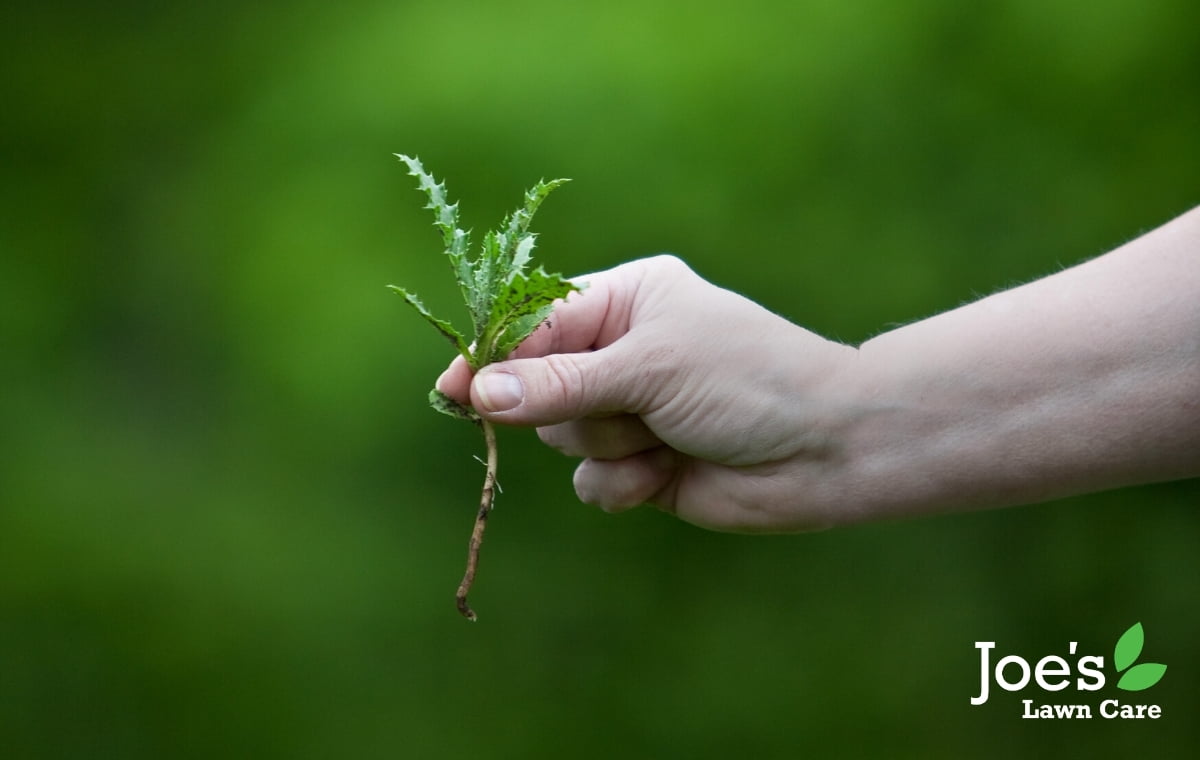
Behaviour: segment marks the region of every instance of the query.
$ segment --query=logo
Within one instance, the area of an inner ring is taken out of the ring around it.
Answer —
[[[1072,688],[1077,700],[1079,695],[1100,691],[1108,681],[1104,656],[1090,654],[1077,657],[1078,642],[1069,642],[1068,653],[1074,661],[1052,654],[1042,658],[1032,665],[1024,658],[1016,655],[1007,655],[990,665],[991,653],[997,643],[976,641],[975,645],[980,657],[980,688],[978,696],[969,699],[972,706],[981,706],[989,701],[992,682],[1004,691],[1019,692],[1034,684],[1043,691],[1052,694],[1064,692]],[[1163,715],[1159,704],[1141,704],[1113,698],[1101,700],[1094,708],[1091,702],[1073,703],[1057,700],[1049,702],[1027,698],[1022,700],[1022,719],[1092,719],[1095,713],[1106,719],[1157,719]],[[1134,624],[1119,637],[1113,650],[1112,665],[1119,677],[1115,687],[1126,692],[1143,692],[1161,681],[1168,667],[1162,663],[1139,662],[1145,642],[1144,630],[1140,622]]]

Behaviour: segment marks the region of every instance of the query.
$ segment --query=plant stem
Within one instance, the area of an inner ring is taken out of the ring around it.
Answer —
[[[497,448],[495,432],[490,422],[486,420],[479,420],[484,434],[487,450],[486,473],[482,490],[480,505],[470,539],[465,573],[457,591],[456,598],[457,607],[461,614],[471,621],[475,621],[477,616],[467,603],[467,595],[471,587],[478,566],[479,554],[488,517],[493,505],[497,467]]]

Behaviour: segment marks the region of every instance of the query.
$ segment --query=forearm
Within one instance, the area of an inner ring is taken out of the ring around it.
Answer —
[[[1107,255],[1043,279],[879,336],[863,345],[850,370],[853,403],[842,433],[841,516],[849,520],[1027,503],[1105,488],[1200,475],[1200,210],[1195,210]]]
[[[496,423],[537,426],[543,440],[568,455],[585,458],[574,476],[580,499],[616,511],[648,501],[698,526],[751,532],[810,530],[858,521],[1031,502],[1134,483],[1200,475],[1200,209],[1105,256],[1024,286],[885,334],[856,349],[828,341],[704,281],[673,256],[647,258],[588,276],[589,290],[558,305],[552,319],[519,347],[515,356],[473,375],[464,361],[456,361],[438,381],[438,388]]]

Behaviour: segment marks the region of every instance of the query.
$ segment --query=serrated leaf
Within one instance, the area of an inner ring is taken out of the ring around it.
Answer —
[[[1143,663],[1131,668],[1122,676],[1117,685],[1121,689],[1127,691],[1139,691],[1147,689],[1155,685],[1163,676],[1167,668],[1166,665],[1154,663]]]
[[[532,251],[535,247],[536,235],[532,233],[527,233],[517,242],[511,263],[508,278],[510,282],[517,275],[521,274],[531,258]]]
[[[418,188],[425,192],[429,200],[427,207],[435,212],[435,225],[441,229],[446,248],[461,252],[466,252],[459,249],[466,243],[456,236],[458,213],[457,204],[449,204],[444,183],[438,183],[433,176],[425,171],[419,158],[398,154],[394,154],[408,166],[410,175],[418,178]]]
[[[1118,672],[1123,671],[1135,662],[1140,655],[1144,645],[1144,632],[1141,624],[1139,621],[1129,628],[1119,639],[1115,646],[1114,651],[1113,663]]]
[[[470,407],[462,404],[434,388],[429,394],[429,402],[431,407],[437,411],[452,417],[479,424],[481,417]]]
[[[502,361],[523,341],[528,337],[549,317],[553,310],[553,303],[542,307],[536,312],[513,320],[501,335],[495,353],[495,360]]]
[[[522,208],[512,213],[505,222],[506,233],[509,240],[515,241],[524,236],[538,208],[543,201],[553,190],[570,181],[569,179],[561,178],[548,181],[540,181],[533,187],[526,191]]]
[[[472,292],[467,304],[472,317],[476,336],[483,335],[490,323],[496,293],[500,282],[504,279],[505,271],[503,260],[503,241],[500,235],[490,230],[484,237],[480,256],[474,263],[474,270]]]
[[[517,275],[522,273],[529,262],[535,243],[535,236],[527,232],[529,226],[541,203],[553,190],[570,180],[564,179],[558,179],[548,182],[540,181],[532,188],[526,191],[523,206],[506,218],[503,224],[504,254],[506,275],[505,282],[510,282]]]
[[[512,280],[496,298],[493,305],[490,323],[494,325],[507,325],[514,320],[524,316],[534,314],[557,299],[562,298],[579,288],[559,274],[548,274],[541,266],[532,272],[515,276]]]
[[[428,197],[428,207],[434,211],[436,226],[442,231],[446,254],[450,257],[457,280],[471,317],[473,334],[469,342],[446,321],[433,317],[415,295],[400,288],[393,288],[453,344],[475,369],[506,355],[534,331],[549,314],[553,302],[578,288],[560,276],[548,274],[541,268],[526,274],[537,236],[527,230],[540,205],[549,193],[569,180],[540,181],[524,193],[522,206],[506,218],[500,228],[485,234],[477,259],[468,259],[468,234],[458,227],[458,206],[448,201],[445,184],[437,182],[424,168],[418,158],[395,154],[418,180],[419,187]]]
[[[446,256],[450,257],[453,270],[464,297],[468,296],[473,283],[472,270],[466,255],[469,249],[469,232],[458,228],[458,204],[449,203],[444,182],[439,184],[433,176],[425,171],[419,159],[401,154],[394,154],[408,166],[410,174],[418,179],[418,188],[426,193],[429,201],[426,207],[434,211],[436,225],[442,233]]]
[[[451,323],[436,317],[427,309],[416,295],[398,286],[388,285],[387,287],[397,293],[424,318],[432,325],[465,357],[470,357],[469,348],[464,338]]]
[[[456,278],[465,299],[470,292],[470,287],[473,277],[473,267],[466,254],[469,243],[469,233],[459,229],[455,229],[455,248],[449,254]]]
[[[544,322],[549,318],[553,311],[554,305],[553,300],[528,314],[522,315],[509,320],[496,344],[493,360],[503,360],[523,341],[528,337]],[[563,295],[555,298],[563,298],[571,292],[577,292],[586,289],[587,282],[576,284],[561,278],[557,275],[549,275],[549,277],[558,278],[560,282],[565,282],[567,287]]]

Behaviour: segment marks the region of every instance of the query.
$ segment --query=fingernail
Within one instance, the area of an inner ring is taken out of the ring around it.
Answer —
[[[524,389],[520,378],[514,374],[502,371],[484,369],[477,374],[475,380],[475,388],[484,409],[491,412],[502,412],[511,410],[522,402],[524,397]]]

